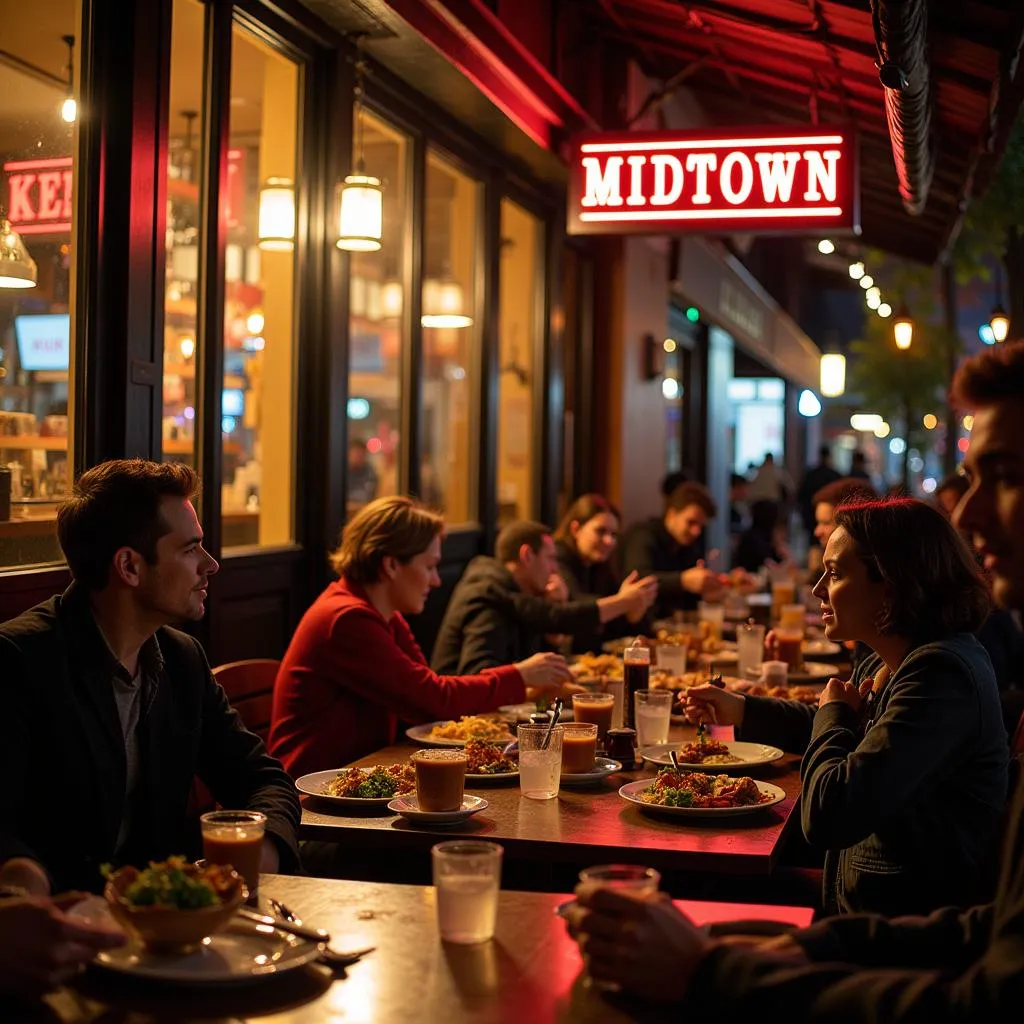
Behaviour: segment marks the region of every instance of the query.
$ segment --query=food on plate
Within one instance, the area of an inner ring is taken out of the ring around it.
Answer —
[[[451,721],[435,725],[428,735],[428,739],[441,739],[462,741],[479,740],[508,743],[512,738],[505,722],[481,716],[463,716],[457,722]]]
[[[517,752],[504,753],[504,744],[486,742],[478,740],[470,740],[464,749],[468,759],[466,775],[498,775],[518,772],[518,756]]]
[[[809,686],[798,686],[776,685],[768,687],[763,683],[755,683],[744,689],[745,693],[752,696],[768,696],[783,699],[791,699],[813,706],[817,706],[821,692],[821,688]]]
[[[570,668],[577,682],[592,685],[597,685],[609,681],[623,679],[623,668],[621,658],[613,654],[599,654],[587,653],[581,655]]]
[[[409,794],[415,790],[415,772],[410,762],[386,766],[379,765],[369,768],[354,767],[340,770],[335,778],[326,783],[325,795],[336,797],[349,797],[366,799],[387,798]]]
[[[742,759],[731,754],[727,744],[710,738],[704,733],[699,732],[696,740],[680,747],[677,753],[680,762],[690,764],[732,764],[741,763]]]
[[[238,876],[231,866],[209,865],[200,868],[179,855],[160,862],[151,862],[122,890],[121,899],[132,907],[161,907],[180,910],[192,910],[215,906],[232,898],[237,888]],[[117,872],[112,871],[109,865],[103,865],[102,871],[105,878],[112,880]]]
[[[748,777],[734,777],[726,775],[711,775],[700,772],[682,771],[666,768],[660,770],[653,783],[636,795],[643,802],[660,806],[702,808],[732,808],[756,805],[770,800],[771,796],[760,791],[754,781]]]
[[[688,646],[688,657],[696,657],[702,654],[713,654],[719,652],[723,645],[722,641],[714,632],[714,624],[710,622],[700,622],[690,629],[686,630],[674,630],[663,628],[656,630],[655,640],[660,643],[673,643]]]

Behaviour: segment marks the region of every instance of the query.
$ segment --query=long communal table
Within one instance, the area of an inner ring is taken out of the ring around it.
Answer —
[[[74,984],[32,1004],[0,1006],[0,1020],[29,1024],[187,1024],[200,1021],[234,1024],[406,1024],[413,1022],[456,1024],[500,1024],[527,1021],[583,1024],[680,1019],[677,1011],[661,1010],[619,997],[607,998],[584,982],[578,950],[555,911],[565,895],[515,892],[500,893],[495,940],[474,946],[455,946],[440,942],[436,924],[435,891],[429,887],[265,875],[261,881],[261,896],[281,899],[308,924],[326,928],[338,949],[377,948],[339,977],[320,965],[307,965],[279,977],[241,986],[205,988],[147,984],[93,969]],[[805,908],[679,901],[678,905],[699,924],[747,919],[771,920],[802,927],[810,922],[812,911]]]

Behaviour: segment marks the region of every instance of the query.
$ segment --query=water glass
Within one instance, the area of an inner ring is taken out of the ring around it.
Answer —
[[[520,785],[522,796],[543,801],[558,797],[564,729],[557,725],[549,732],[548,725],[520,725],[517,730],[519,753],[519,769]]]
[[[581,884],[588,889],[601,888],[609,888],[628,891],[642,895],[650,895],[657,892],[661,877],[657,870],[639,865],[623,864],[594,865],[581,871],[578,876]]]
[[[495,929],[503,849],[499,844],[481,841],[452,841],[437,844],[432,847],[433,882],[436,892],[439,931],[443,941],[459,944],[472,944],[492,940]]]
[[[684,643],[670,643],[668,644],[659,644],[657,648],[657,667],[673,676],[681,676],[686,672],[688,645]]]
[[[746,677],[748,669],[757,669],[763,661],[764,643],[766,632],[764,625],[746,624],[737,627],[737,638],[738,670],[741,677]]]
[[[668,742],[672,704],[674,699],[674,693],[670,690],[637,690],[634,695],[634,719],[636,726],[638,748]]]
[[[721,642],[725,615],[725,608],[724,604],[700,601],[698,605],[698,621],[710,624],[710,635],[715,639]]]
[[[785,661],[775,660],[762,661],[761,668],[761,682],[768,686],[786,685],[788,680],[788,665]]]

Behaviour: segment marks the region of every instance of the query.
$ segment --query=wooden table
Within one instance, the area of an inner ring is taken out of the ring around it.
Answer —
[[[177,1024],[200,1020],[239,1024],[258,1018],[261,1024],[383,1024],[488,1022],[609,1022],[679,1019],[675,1013],[610,1001],[584,983],[578,950],[555,911],[565,895],[529,893],[501,893],[495,940],[473,946],[442,944],[437,933],[433,888],[267,875],[261,880],[261,894],[279,898],[308,923],[327,928],[339,950],[373,946],[377,949],[338,978],[320,966],[307,966],[282,977],[244,986],[191,992],[169,987],[154,987],[95,971],[31,1007],[0,1008],[0,1020],[29,1024]],[[756,918],[803,926],[810,922],[812,912],[806,908],[684,902],[679,904],[698,924]]]
[[[788,794],[781,804],[746,817],[717,821],[674,818],[645,813],[618,795],[618,788],[624,783],[656,774],[649,770],[617,773],[593,788],[563,788],[556,800],[538,801],[522,797],[517,782],[466,788],[489,801],[489,807],[457,827],[417,827],[386,810],[382,813],[341,815],[335,807],[313,798],[304,798],[301,838],[342,843],[353,852],[396,851],[426,852],[435,843],[451,836],[469,836],[501,842],[507,857],[580,867],[608,861],[630,861],[668,870],[768,876],[775,864],[786,832],[792,827],[800,791],[799,758],[788,755],[772,766],[751,770],[751,776],[779,785]],[[414,748],[408,743],[388,747],[358,761],[356,765],[389,764],[406,760]],[[686,740],[694,734],[692,727],[673,727],[672,740]]]

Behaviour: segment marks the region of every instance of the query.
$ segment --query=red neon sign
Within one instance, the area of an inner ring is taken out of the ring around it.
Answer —
[[[568,231],[573,234],[766,232],[859,229],[855,143],[850,132],[835,127],[781,130],[777,127],[707,132],[602,133],[574,139],[570,164]]]
[[[13,226],[23,235],[69,232],[71,227],[72,199],[72,157],[8,162],[2,166],[7,176],[7,214]]]

